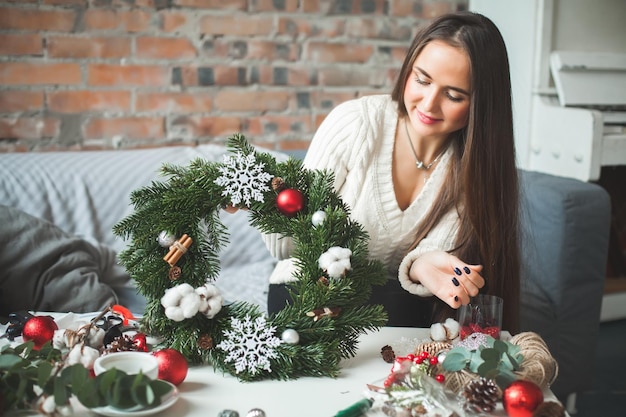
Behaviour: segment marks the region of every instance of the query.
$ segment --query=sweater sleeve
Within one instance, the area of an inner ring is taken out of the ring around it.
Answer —
[[[458,228],[458,215],[456,210],[450,210],[441,220],[418,245],[403,258],[398,271],[398,278],[402,287],[410,293],[425,297],[433,294],[425,287],[418,282],[412,281],[409,276],[410,269],[414,261],[424,254],[430,252],[438,250],[448,251],[453,249]]]
[[[314,170],[331,170],[334,175],[334,187],[336,191],[342,187],[350,168],[350,158],[351,152],[346,152],[360,135],[359,127],[363,126],[363,112],[358,100],[352,100],[340,104],[331,111],[321,124],[313,138],[303,162],[304,168]],[[268,249],[275,258],[282,260],[290,257],[293,249],[292,239],[275,234],[266,234],[263,238]],[[275,282],[282,281],[281,277],[272,277]]]

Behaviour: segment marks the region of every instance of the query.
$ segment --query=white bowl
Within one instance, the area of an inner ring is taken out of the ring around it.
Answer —
[[[98,375],[112,368],[116,368],[130,375],[139,373],[140,371],[150,379],[157,379],[158,375],[158,359],[150,353],[144,352],[136,352],[117,352],[111,353],[98,357],[94,363],[94,373]]]

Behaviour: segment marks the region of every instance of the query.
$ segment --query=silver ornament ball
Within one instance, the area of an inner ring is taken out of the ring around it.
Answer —
[[[325,221],[326,217],[326,213],[323,211],[316,211],[312,216],[312,222],[313,226],[318,226],[322,224]]]
[[[255,409],[251,409],[246,415],[246,417],[266,417],[266,413],[261,409],[257,408],[253,408]]]
[[[175,236],[166,231],[161,231],[157,239],[159,245],[163,247],[168,248],[173,245],[176,240]]]
[[[299,343],[299,335],[297,331],[293,329],[288,329],[284,330],[281,336],[281,340],[286,343],[294,345]]]

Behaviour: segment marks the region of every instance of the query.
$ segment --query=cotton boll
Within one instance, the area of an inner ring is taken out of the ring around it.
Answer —
[[[86,346],[82,350],[81,364],[88,369],[93,369],[95,360],[99,357],[99,351],[91,347]]]
[[[430,338],[434,341],[440,342],[443,341],[447,340],[446,330],[442,323],[435,323],[431,325],[430,330]]]
[[[183,312],[183,316],[186,318],[190,318],[194,316],[198,313],[201,302],[200,297],[196,292],[190,292],[192,293],[185,294],[181,300],[180,306]]]
[[[325,252],[319,257],[318,264],[320,268],[326,270],[336,259],[336,257],[330,253],[329,252]]]
[[[40,410],[43,414],[48,415],[53,415],[56,409],[56,405],[54,395],[49,395],[42,401],[39,407]]]
[[[459,323],[455,320],[451,318],[446,319],[446,320],[443,325],[445,328],[447,333],[447,337],[449,340],[453,340],[459,336],[459,331],[460,327]]]
[[[185,318],[182,309],[178,306],[171,306],[165,308],[165,314],[170,320],[178,322],[183,321]]]
[[[211,319],[221,310],[223,303],[223,298],[218,288],[211,284],[205,284],[205,285],[196,289],[196,293],[200,295],[201,302],[200,304],[199,311],[203,313],[207,318]]]
[[[89,346],[96,348],[99,348],[103,346],[104,338],[106,332],[103,329],[93,326],[91,328],[90,326],[88,341]]]
[[[334,279],[340,278],[344,275],[345,269],[339,262],[334,262],[328,266],[326,270],[330,278],[336,278]]]
[[[62,350],[66,349],[68,346],[68,342],[67,338],[65,334],[65,329],[57,329],[59,330],[55,330],[52,341],[52,344],[55,349]]]

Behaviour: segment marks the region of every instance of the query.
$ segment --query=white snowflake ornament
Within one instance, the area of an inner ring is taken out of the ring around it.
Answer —
[[[224,361],[234,363],[237,374],[246,371],[254,375],[263,370],[271,372],[270,359],[277,357],[277,353],[274,349],[282,343],[281,339],[275,336],[276,327],[268,325],[265,317],[259,317],[253,320],[247,314],[242,321],[235,317],[231,318],[232,330],[228,330],[224,331],[225,339],[216,346],[228,353]]]
[[[248,207],[252,200],[263,202],[264,200],[263,192],[270,190],[268,183],[273,176],[264,171],[265,164],[261,162],[257,162],[254,154],[245,155],[240,152],[232,156],[224,155],[224,165],[218,168],[222,175],[215,180],[215,184],[225,187],[221,194],[230,196],[232,205],[237,206],[243,201]]]

